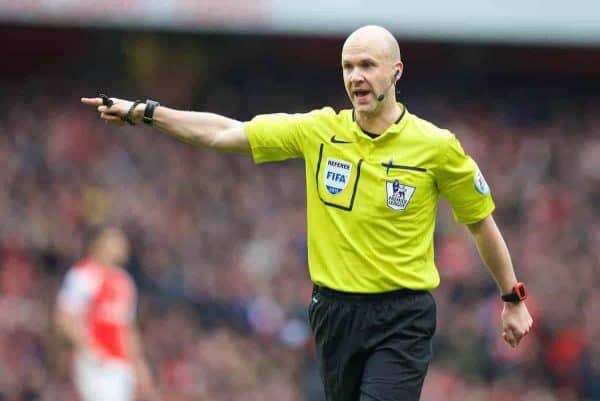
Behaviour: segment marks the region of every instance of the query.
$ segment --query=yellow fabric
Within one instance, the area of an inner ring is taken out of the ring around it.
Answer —
[[[474,161],[466,154],[453,134],[407,112],[382,135],[374,139],[365,134],[353,119],[352,110],[344,110],[338,113],[329,107],[303,114],[282,114],[260,115],[245,124],[255,163],[301,157],[305,159],[307,196],[308,252],[310,277],[315,284],[341,291],[364,293],[384,292],[400,288],[431,289],[439,286],[439,275],[434,262],[433,236],[438,200],[440,193],[448,200],[458,221],[464,223],[478,222],[494,211],[494,204],[486,184]]]

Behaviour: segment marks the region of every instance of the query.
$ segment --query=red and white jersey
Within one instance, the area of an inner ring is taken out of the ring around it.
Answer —
[[[129,274],[123,269],[105,266],[91,259],[83,259],[72,267],[67,273],[58,296],[58,307],[71,313],[81,315],[85,323],[85,330],[93,350],[99,357],[116,359],[128,363],[129,354],[126,342],[128,331],[132,328],[134,323],[137,295],[135,286]]]

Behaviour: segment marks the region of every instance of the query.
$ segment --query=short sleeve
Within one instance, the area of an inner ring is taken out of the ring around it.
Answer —
[[[60,308],[73,313],[84,313],[87,309],[89,303],[96,290],[95,280],[86,272],[80,269],[71,268],[67,273],[58,294],[58,304]]]
[[[455,219],[459,222],[465,224],[475,223],[482,220],[493,212],[495,208],[490,189],[477,165],[473,159],[465,153],[459,141],[455,136],[451,135],[448,141],[446,149],[442,156],[436,172],[436,182],[441,193],[451,205]]]
[[[284,160],[286,159],[302,157],[303,149],[301,138],[302,123],[306,119],[304,114],[280,114],[271,114],[259,115],[255,117],[250,121],[245,123],[246,131],[255,163]]]
[[[283,113],[259,115],[245,123],[245,128],[255,163],[259,163],[271,161],[278,161],[293,158],[300,158],[304,156],[304,150],[307,146],[308,136],[310,132],[318,131],[327,125],[337,115],[329,106],[306,113],[290,114]]]

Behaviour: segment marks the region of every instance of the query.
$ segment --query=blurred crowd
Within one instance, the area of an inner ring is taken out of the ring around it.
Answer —
[[[66,269],[80,258],[82,233],[91,223],[108,222],[123,226],[132,241],[133,255],[127,267],[141,290],[137,317],[153,375],[165,401],[209,400],[214,401],[246,400],[323,401],[306,310],[311,290],[306,263],[304,168],[301,160],[255,167],[248,156],[218,154],[181,144],[146,127],[111,128],[103,125],[94,112],[79,106],[81,85],[63,91],[17,90],[0,100],[0,273],[0,401],[68,401],[77,399],[71,380],[68,348],[55,333],[52,320],[56,293]],[[512,349],[501,340],[499,295],[465,228],[454,222],[447,206],[442,206],[436,230],[436,259],[443,283],[433,292],[439,307],[434,361],[423,389],[422,401],[600,401],[600,320],[594,318],[600,307],[599,279],[600,261],[600,157],[600,99],[583,95],[574,102],[540,96],[534,99],[480,94],[467,96],[454,89],[401,96],[409,110],[454,131],[485,173],[497,206],[495,216],[511,250],[518,277],[528,283],[534,330],[518,348]],[[203,82],[204,100],[194,103],[194,94],[184,88],[192,73],[179,71],[152,92],[158,100],[177,98],[176,87],[195,107],[245,119],[259,112],[308,110],[326,103],[347,108],[340,81],[323,85],[312,75],[287,80],[287,85],[272,84],[268,74],[242,76],[235,85]]]

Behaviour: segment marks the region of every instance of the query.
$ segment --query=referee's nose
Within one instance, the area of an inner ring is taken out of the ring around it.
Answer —
[[[349,90],[361,84],[366,81],[365,80],[364,75],[359,72],[353,71],[348,74],[347,80],[348,79],[347,85]]]
[[[358,71],[354,70],[350,72],[348,76],[348,81],[351,83],[359,83],[364,81],[365,80],[363,74],[362,74]]]

